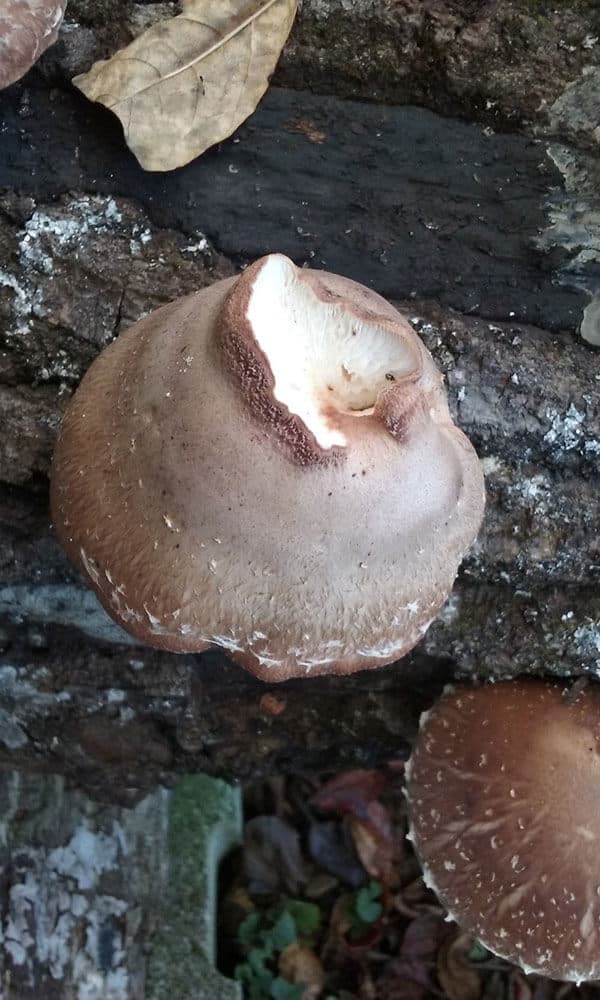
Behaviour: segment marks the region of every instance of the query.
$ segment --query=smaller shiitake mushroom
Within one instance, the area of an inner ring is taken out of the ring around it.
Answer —
[[[430,712],[423,715],[414,752],[407,767],[407,794],[411,824],[410,838],[422,863],[426,883],[436,892],[452,917],[493,952],[520,965],[525,970],[561,980],[584,981],[600,977],[600,688],[594,685],[572,692],[563,684],[527,680],[448,690]]]

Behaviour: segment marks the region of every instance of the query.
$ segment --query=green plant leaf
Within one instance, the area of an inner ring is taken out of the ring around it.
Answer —
[[[272,955],[272,949],[269,947],[264,947],[262,948],[254,948],[249,951],[247,958],[248,964],[255,974],[258,976],[268,973],[265,963]]]
[[[237,981],[243,983],[248,983],[252,979],[253,975],[251,968],[247,963],[239,963],[235,966],[233,978]]]
[[[234,972],[234,979],[242,984],[244,989],[244,997],[248,1000],[265,1000],[269,995],[271,984],[273,979],[273,975],[269,970],[263,969],[259,974],[247,963],[241,963],[236,966]]]
[[[383,909],[379,898],[381,895],[381,885],[376,881],[372,880],[367,887],[359,890],[356,894],[354,905],[354,913],[363,924],[373,924],[381,917]]]
[[[274,1000],[300,1000],[305,988],[301,985],[295,985],[278,976],[271,985],[270,997]]]
[[[238,927],[237,935],[239,944],[245,949],[249,949],[256,940],[261,919],[260,913],[255,912],[249,914]]]
[[[269,935],[270,939],[275,950],[282,951],[298,938],[298,933],[294,918],[288,909],[284,909],[278,917]]]
[[[321,916],[319,908],[316,904],[299,900],[291,900],[287,901],[286,908],[293,916],[297,929],[298,935],[304,937],[310,937],[316,933],[319,929],[321,920]]]
[[[468,952],[468,959],[472,962],[479,962],[487,960],[490,956],[490,952],[483,944],[478,941],[476,941]]]

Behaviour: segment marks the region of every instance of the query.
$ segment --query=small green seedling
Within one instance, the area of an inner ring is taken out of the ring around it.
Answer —
[[[312,947],[320,927],[320,911],[314,903],[288,898],[283,904],[263,912],[254,912],[247,916],[238,928],[238,940],[246,959],[236,966],[234,976],[243,986],[247,1000],[301,1000],[305,987],[290,982],[276,973],[279,955],[291,944],[297,941]]]
[[[357,891],[353,896],[349,915],[352,925],[350,932],[351,939],[357,941],[365,937],[382,916],[383,906],[381,901],[382,887],[378,881],[372,879],[367,886]]]
[[[475,941],[468,953],[468,958],[470,962],[476,963],[485,961],[490,958],[491,953],[489,951],[481,942]]]

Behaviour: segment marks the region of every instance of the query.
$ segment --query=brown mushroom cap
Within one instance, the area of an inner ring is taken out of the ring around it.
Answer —
[[[487,686],[449,690],[422,720],[414,753],[407,768],[407,791],[412,827],[410,836],[422,861],[426,882],[435,890],[454,919],[493,952],[520,965],[525,970],[558,979],[577,981],[600,978],[600,688],[592,686],[573,696],[564,685],[532,681],[516,681]]]
[[[66,0],[3,0],[0,11],[0,89],[8,86],[21,78],[56,39],[66,4]]]
[[[483,477],[475,451],[451,421],[439,371],[407,322],[381,297],[346,278],[296,268],[286,257],[271,254],[242,273],[155,311],[111,344],[92,365],[68,408],[54,457],[51,504],[56,530],[69,555],[86,573],[107,610],[137,638],[173,651],[198,651],[216,643],[254,673],[272,682],[308,673],[347,673],[397,660],[418,641],[450,591],[460,559],[478,530],[484,505]]]

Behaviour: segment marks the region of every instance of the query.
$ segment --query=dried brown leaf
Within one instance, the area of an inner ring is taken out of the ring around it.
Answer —
[[[291,983],[301,985],[306,988],[302,995],[302,1000],[316,1000],[320,996],[325,979],[324,971],[320,960],[311,948],[301,945],[297,942],[292,942],[281,954],[278,965],[280,974]]]
[[[474,943],[473,936],[458,932],[444,941],[438,953],[437,962],[437,973],[440,984],[449,1000],[479,1000],[482,986],[480,977],[468,958],[468,954]]]
[[[311,803],[323,811],[334,811],[342,815],[348,814],[361,818],[366,816],[370,803],[381,795],[385,787],[387,779],[383,771],[360,769],[341,773],[324,784],[311,799]]]
[[[96,63],[88,73],[75,78],[73,82],[90,100],[101,102],[121,119],[127,144],[146,170],[165,171],[184,165],[211,146],[227,137],[252,113],[265,91],[293,22],[296,10],[296,0],[184,0],[182,14],[156,24],[109,60]]]
[[[5,87],[20,79],[55,40],[63,17],[66,0],[4,0],[0,5],[0,89]]]
[[[360,819],[353,817],[350,821],[352,835],[357,853],[363,866],[370,876],[388,885],[391,877],[396,849],[396,845],[388,812],[380,802],[374,801],[369,804],[366,817]]]

